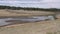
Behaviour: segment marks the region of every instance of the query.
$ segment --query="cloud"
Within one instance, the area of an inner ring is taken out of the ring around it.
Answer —
[[[60,8],[60,0],[2,0],[4,1],[0,1],[0,5],[7,5],[14,6],[27,7],[32,7],[45,8]]]

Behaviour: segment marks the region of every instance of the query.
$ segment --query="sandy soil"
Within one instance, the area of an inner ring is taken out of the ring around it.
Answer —
[[[56,19],[58,20],[48,21],[44,21],[33,23],[28,23],[18,24],[7,26],[0,28],[0,34],[48,34],[46,33],[50,34],[48,33],[54,34],[55,33],[60,34],[60,19]]]
[[[21,10],[9,10],[5,9],[7,10],[0,10],[0,17],[6,17],[4,16],[9,17],[16,16],[14,17],[19,16],[33,16],[44,15],[55,14],[54,12],[50,12],[42,11],[33,11]]]

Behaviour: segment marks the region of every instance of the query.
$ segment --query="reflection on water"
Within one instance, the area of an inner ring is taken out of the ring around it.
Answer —
[[[0,26],[6,25],[11,23],[7,23],[4,21],[10,20],[12,19],[6,18],[3,19],[0,19]]]
[[[54,17],[52,16],[34,16],[36,17],[32,17],[26,18],[27,17],[23,18],[22,17],[20,18],[6,18],[0,19],[0,26],[2,26],[10,24],[14,22],[15,20],[16,24],[18,22],[22,22],[20,23],[25,22],[34,22],[39,21],[48,20],[46,19],[54,20]]]

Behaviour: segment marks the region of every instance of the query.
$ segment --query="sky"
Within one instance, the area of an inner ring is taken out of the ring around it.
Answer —
[[[0,0],[0,5],[5,5],[10,6],[23,7],[29,7],[42,8],[60,8],[60,0]]]

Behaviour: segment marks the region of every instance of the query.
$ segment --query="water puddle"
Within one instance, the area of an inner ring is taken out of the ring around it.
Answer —
[[[5,26],[6,25],[13,24],[16,23],[14,24],[20,23],[24,23],[31,22],[35,22],[47,20],[54,20],[54,17],[52,16],[36,16],[34,17],[26,17],[28,18],[24,17],[14,18],[1,18],[0,21],[0,26]]]

